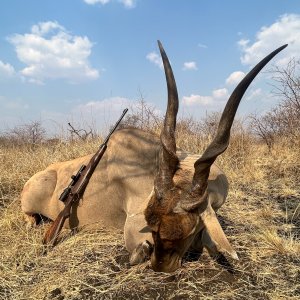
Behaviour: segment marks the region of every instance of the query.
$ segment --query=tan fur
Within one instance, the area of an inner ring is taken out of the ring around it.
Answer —
[[[220,224],[216,216],[215,212],[209,204],[207,208],[201,215],[201,220],[203,221],[206,231],[207,234],[210,239],[209,243],[205,243],[208,245],[210,244],[214,247],[216,247],[217,251],[223,253],[228,254],[235,259],[239,259],[236,253],[232,247],[231,246],[225,234],[222,229]]]
[[[72,211],[70,219],[65,223],[65,227],[69,228],[100,223],[101,225],[118,228],[124,230],[125,243],[128,250],[133,255],[132,262],[140,262],[148,256],[145,246],[141,247],[146,240],[153,244],[152,234],[148,232],[139,232],[147,225],[144,213],[152,196],[154,176],[159,146],[158,138],[149,133],[136,129],[124,129],[116,132],[110,139],[107,150],[93,175],[81,201]],[[54,220],[65,205],[59,200],[59,196],[70,181],[70,176],[76,173],[82,164],[87,164],[92,155],[90,155],[69,161],[52,164],[44,170],[34,175],[25,185],[21,195],[22,210],[29,216],[40,214],[50,219]],[[191,177],[193,173],[193,164],[198,157],[178,150],[178,156],[180,160],[180,167],[174,178],[178,193],[169,193],[173,200],[168,203],[168,207],[158,208],[156,212],[165,228],[162,234],[173,239],[192,239],[188,236],[193,230],[197,233],[200,229],[195,231],[198,213],[189,214],[177,214],[172,211],[178,202],[181,191],[185,190],[191,181]],[[225,176],[217,166],[212,166],[208,186],[210,203],[216,211],[224,202],[227,194],[228,184]],[[33,218],[29,219],[33,224]],[[155,212],[152,217],[155,219]],[[151,223],[155,224],[155,220]]]

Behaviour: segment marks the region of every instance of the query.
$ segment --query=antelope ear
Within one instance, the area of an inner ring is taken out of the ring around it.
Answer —
[[[151,227],[148,225],[147,225],[138,232],[143,233],[151,233],[152,231]]]
[[[210,238],[215,245],[218,251],[222,253],[226,253],[229,254],[232,258],[238,260],[238,256],[236,252],[232,247],[229,242],[221,226],[213,209],[210,204],[209,204],[206,209],[202,214],[201,212],[201,218],[210,237]]]

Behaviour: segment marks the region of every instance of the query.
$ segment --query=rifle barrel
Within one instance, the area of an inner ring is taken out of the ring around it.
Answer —
[[[108,135],[101,146],[104,144],[107,144],[110,137],[116,129],[122,120],[125,114],[127,113],[128,109],[127,107],[126,110],[125,108],[121,116],[117,122],[116,123],[114,127],[113,127]]]
[[[48,245],[54,246],[56,243],[59,234],[63,226],[66,219],[70,216],[73,203],[79,200],[82,196],[89,181],[96,167],[101,159],[107,148],[107,144],[110,137],[116,129],[119,124],[126,113],[127,113],[128,109],[126,108],[123,112],[121,116],[104,141],[96,153],[92,158],[87,166],[86,165],[82,165],[76,175],[72,175],[71,178],[72,179],[70,183],[60,196],[59,199],[65,203],[65,207],[59,214],[52,225],[47,231],[43,240],[43,244]]]

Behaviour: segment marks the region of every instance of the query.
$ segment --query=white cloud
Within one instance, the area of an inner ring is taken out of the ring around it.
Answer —
[[[122,2],[124,6],[128,8],[132,8],[135,7],[135,0],[120,0],[121,4]]]
[[[159,68],[163,69],[163,63],[161,58],[156,52],[152,52],[148,54],[147,54],[146,58],[151,62],[158,66]]]
[[[131,8],[135,7],[136,1],[137,0],[119,0],[117,1],[121,3],[127,8]],[[104,5],[112,1],[110,0],[84,0],[84,2],[90,5],[94,5],[99,3],[100,4]]]
[[[231,85],[235,85],[237,84],[244,78],[245,74],[244,72],[240,71],[236,71],[232,73],[231,73],[226,80],[226,84]]]
[[[0,60],[0,77],[12,77],[15,73],[14,67],[9,64],[10,63],[5,63]]]
[[[92,5],[99,3],[104,5],[105,4],[111,1],[112,0],[84,0],[85,3]]]
[[[77,106],[73,109],[73,113],[74,112],[78,111],[85,114],[94,113],[98,114],[100,112],[114,111],[118,111],[122,110],[132,102],[128,99],[123,97],[110,97],[112,98],[108,98],[101,100],[90,101],[84,104],[81,104]]]
[[[37,83],[42,83],[47,79],[65,79],[72,83],[77,83],[83,80],[91,80],[99,78],[99,71],[91,67],[88,59],[91,53],[91,49],[93,45],[86,36],[80,36],[72,35],[62,26],[57,22],[41,22],[31,27],[31,32],[23,35],[17,33],[7,39],[15,46],[15,50],[20,61],[27,66],[20,71],[21,75],[30,82]]]
[[[238,41],[238,45],[243,48],[247,47],[248,43],[249,45],[250,40],[246,39],[248,40],[244,39],[242,39]]]
[[[184,70],[198,70],[196,62],[192,61],[188,62],[184,62],[183,69]]]
[[[182,99],[182,103],[187,106],[192,106],[196,105],[205,106],[211,106],[209,107],[215,106],[219,106],[220,104],[224,104],[228,97],[228,90],[225,88],[220,88],[222,89],[217,89],[212,91],[212,95],[208,96],[206,96],[191,94],[191,96],[184,96]]]
[[[182,99],[182,103],[187,106],[197,105],[201,105],[205,106],[212,105],[213,103],[213,97],[209,96],[204,96],[191,94],[191,96],[184,96]]]
[[[300,49],[300,14],[285,14],[280,16],[278,20],[269,26],[264,26],[257,32],[256,36],[256,40],[251,44],[249,40],[242,39],[238,43],[241,47],[243,54],[241,58],[242,63],[246,65],[254,65],[266,55],[274,50],[278,47],[285,44],[290,44],[277,58],[277,65],[285,65],[293,57],[299,57]]]
[[[62,26],[57,22],[47,21],[49,22],[41,22],[36,25],[33,25],[31,29],[31,32],[36,35],[41,36],[45,35],[50,32],[56,29],[58,29],[62,31],[65,31],[64,27]]]
[[[247,102],[249,100],[251,100],[257,97],[260,97],[263,93],[261,88],[257,88],[257,89],[250,90],[246,98]]]
[[[214,99],[223,100],[223,99],[228,97],[228,90],[226,88],[223,88],[219,89],[213,90],[212,94]]]

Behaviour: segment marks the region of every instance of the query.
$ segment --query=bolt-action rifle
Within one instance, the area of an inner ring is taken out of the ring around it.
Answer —
[[[63,210],[59,214],[51,226],[46,233],[43,240],[43,244],[53,246],[55,245],[59,234],[63,226],[66,219],[70,217],[72,206],[81,199],[92,175],[94,171],[101,159],[105,152],[107,148],[107,144],[110,137],[116,129],[128,110],[127,107],[123,112],[121,116],[104,141],[100,146],[98,150],[91,159],[87,165],[82,165],[78,171],[76,175],[71,176],[71,181],[67,188],[66,187],[58,199],[63,202],[64,202],[65,206]]]

